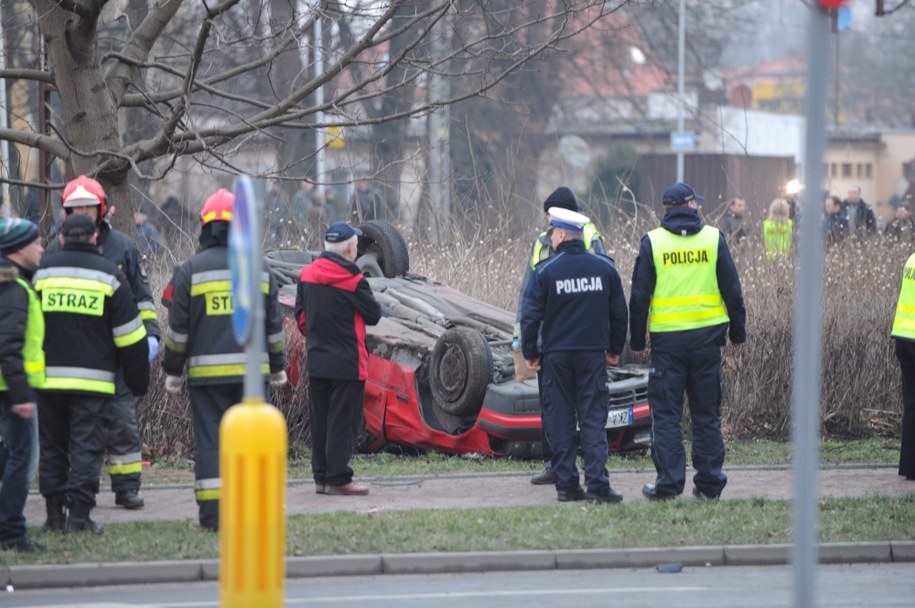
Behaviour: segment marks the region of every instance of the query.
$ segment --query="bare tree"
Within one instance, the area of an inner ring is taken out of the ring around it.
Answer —
[[[284,147],[283,165],[260,169],[262,173],[298,177],[308,173],[303,162],[314,150],[290,144],[289,138],[325,125],[371,128],[377,148],[377,170],[396,165],[407,119],[422,116],[440,106],[486,95],[523,67],[629,1],[563,0],[537,2],[537,11],[511,10],[512,3],[490,0],[390,0],[383,2],[325,0],[310,4],[285,0],[230,0],[212,1],[164,0],[146,5],[135,2],[115,5],[104,0],[31,0],[31,22],[18,20],[15,28],[39,28],[47,58],[45,64],[8,66],[0,75],[8,81],[44,82],[55,88],[59,109],[44,132],[30,115],[17,127],[0,131],[0,138],[47,153],[75,172],[97,176],[115,203],[132,211],[130,178],[144,182],[162,179],[181,158],[192,157],[202,170],[251,171],[238,164],[238,151],[256,146]],[[437,23],[450,11],[461,30],[453,38],[451,56],[431,58],[428,47]],[[316,73],[306,48],[315,46],[310,38],[316,18],[323,18],[329,37],[321,73]],[[429,75],[436,70],[452,79],[450,98],[430,101],[423,91]],[[313,100],[318,87],[325,87],[324,103],[318,107]],[[316,121],[319,111],[330,117],[322,125]]]

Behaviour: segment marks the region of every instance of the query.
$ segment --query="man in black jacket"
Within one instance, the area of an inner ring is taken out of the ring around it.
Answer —
[[[0,314],[4,320],[0,327],[0,432],[4,439],[4,457],[0,460],[0,549],[30,552],[46,549],[28,538],[23,512],[34,472],[37,438],[35,431],[36,390],[43,385],[45,376],[43,347],[44,325],[39,302],[30,282],[44,251],[39,240],[39,230],[33,222],[15,219],[0,219]]]
[[[857,185],[853,185],[848,190],[848,197],[843,203],[843,214],[847,221],[849,234],[855,238],[859,238],[876,234],[876,219],[873,211],[869,205],[861,198],[861,188]]]
[[[127,278],[115,265],[101,256],[95,245],[98,236],[96,222],[84,215],[72,214],[62,224],[59,251],[45,255],[35,277],[35,290],[39,294],[46,327],[44,346],[46,357],[46,378],[39,401],[39,423],[41,450],[39,489],[46,500],[48,512],[47,527],[55,531],[62,528],[64,505],[70,508],[65,530],[101,532],[102,528],[89,518],[99,487],[99,465],[105,446],[104,417],[116,395],[116,378],[119,368],[133,396],[142,396],[148,388],[149,376],[147,334]]]
[[[304,267],[300,275],[294,314],[299,328],[306,339],[310,418],[313,445],[312,466],[316,492],[320,494],[366,495],[370,489],[352,482],[353,472],[349,465],[358,425],[362,415],[368,362],[365,325],[377,325],[381,318],[381,309],[367,281],[355,263],[358,241],[361,231],[342,221],[330,226],[325,234],[325,251],[311,264]]]

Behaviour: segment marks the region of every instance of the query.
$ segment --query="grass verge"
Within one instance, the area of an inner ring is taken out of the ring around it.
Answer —
[[[287,529],[287,554],[297,556],[389,553],[652,547],[791,543],[791,502],[756,498],[713,502],[684,499],[660,503],[641,501],[612,506],[575,503],[537,507],[494,509],[405,511],[362,514],[344,512],[290,516]],[[103,536],[57,534],[34,530],[34,540],[54,547],[54,553],[33,555],[1,552],[0,559],[6,565],[216,558],[218,554],[218,535],[192,528],[191,521],[172,522],[140,522],[108,525]],[[897,497],[841,498],[820,500],[819,537],[821,542],[884,541],[915,537],[915,495]]]

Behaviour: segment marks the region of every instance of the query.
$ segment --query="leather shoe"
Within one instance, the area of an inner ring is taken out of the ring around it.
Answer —
[[[608,494],[596,494],[589,492],[587,494],[586,502],[597,504],[613,504],[623,502],[623,495],[610,488]]]
[[[365,495],[369,494],[369,488],[355,484],[354,482],[350,482],[343,485],[326,485],[324,489],[326,494],[331,495]]]
[[[559,502],[581,501],[587,499],[587,494],[579,485],[572,489],[561,489],[557,490],[557,497]]]
[[[544,470],[532,476],[530,480],[531,484],[538,485],[554,485],[557,480],[557,476],[550,466],[545,466]]]
[[[26,534],[18,537],[0,542],[0,550],[11,550],[26,553],[36,553],[34,552],[49,553],[53,551],[50,548],[44,545],[34,542]]]
[[[315,486],[315,493],[318,494],[327,494],[326,487],[326,485],[322,483],[317,483],[316,481]]]
[[[145,504],[143,499],[139,497],[137,491],[133,490],[127,490],[116,493],[115,504],[124,507],[129,510],[133,510],[142,509]]]
[[[659,501],[672,500],[676,498],[676,495],[658,494],[655,484],[645,484],[642,489],[642,495],[650,501]]]
[[[718,500],[720,495],[718,494],[710,494],[702,491],[698,487],[694,486],[692,492],[692,494],[695,498],[703,500]]]

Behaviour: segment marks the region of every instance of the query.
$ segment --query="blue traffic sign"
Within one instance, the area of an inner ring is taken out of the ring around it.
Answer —
[[[246,345],[251,337],[251,330],[256,314],[257,299],[260,269],[257,236],[257,211],[253,185],[250,178],[246,176],[240,176],[235,181],[233,215],[229,230],[229,245],[228,249],[233,303],[232,324],[235,339],[241,345]]]

